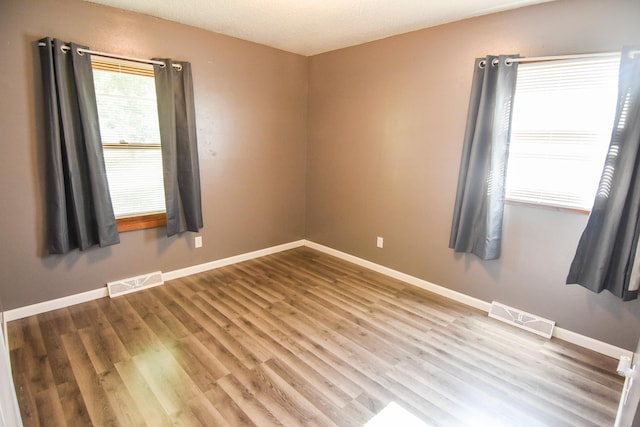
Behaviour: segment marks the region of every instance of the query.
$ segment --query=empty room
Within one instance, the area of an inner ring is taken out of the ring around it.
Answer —
[[[0,140],[0,197],[7,208],[1,217],[0,310],[3,325],[0,355],[0,426],[621,426],[640,426],[640,301],[640,3],[636,0],[245,0],[0,0]]]

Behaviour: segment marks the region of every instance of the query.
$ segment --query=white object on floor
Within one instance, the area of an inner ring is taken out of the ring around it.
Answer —
[[[386,407],[365,424],[365,427],[395,427],[399,426],[406,427],[428,427],[430,426],[420,419],[394,402],[390,402]]]

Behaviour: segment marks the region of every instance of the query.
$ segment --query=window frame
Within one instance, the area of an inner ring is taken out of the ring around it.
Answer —
[[[118,232],[124,232],[156,228],[166,226],[166,208],[165,211],[151,212],[129,215],[120,216],[116,217],[116,224]],[[141,67],[136,67],[132,61],[111,58],[107,59],[100,57],[92,57],[92,71],[97,70],[112,72],[117,72],[154,78],[153,70],[149,71]],[[105,147],[117,149],[129,149],[138,148],[161,149],[160,144],[138,144],[134,143],[128,144],[102,143],[103,151]]]
[[[531,201],[525,201],[507,198],[505,194],[504,204],[507,205],[529,207],[533,207],[545,209],[578,214],[585,215],[589,215],[592,211],[589,209],[584,209],[568,207],[560,206],[553,205],[544,203],[538,203]]]
[[[166,211],[161,213],[141,214],[140,215],[128,216],[116,218],[116,221],[118,232],[124,232],[155,228],[166,226]]]
[[[590,214],[592,205],[580,207],[582,206],[563,205],[559,198],[555,203],[552,198],[545,197],[534,199],[534,193],[530,193],[531,199],[527,200],[516,196],[510,196],[508,190],[509,184],[508,177],[510,164],[508,162],[505,174],[505,193],[504,200],[505,204],[520,206],[531,206],[586,215]],[[607,101],[611,101],[610,110],[611,122],[611,126],[604,139],[599,139],[597,144],[592,145],[598,147],[602,156],[603,165],[605,160],[611,133],[613,131],[617,94],[617,77],[615,83],[608,80],[608,85],[612,91],[609,96],[612,98]],[[610,59],[596,58],[592,60],[585,60],[583,59],[577,60],[570,58],[561,61],[569,64],[574,63],[586,62],[587,66],[597,66],[599,62],[611,62],[610,66],[614,66],[617,71],[619,67],[619,57]],[[546,193],[550,196],[556,195],[571,194],[577,197],[580,194],[579,187],[575,187],[574,193],[563,193],[561,189],[558,193]],[[550,136],[555,132],[561,131],[563,129],[553,127],[547,128],[547,135]],[[588,131],[594,130],[586,127],[570,129],[573,134],[584,129]],[[594,181],[597,173],[598,182],[602,171],[600,167],[597,170],[593,169]],[[544,157],[548,162],[554,159],[552,152],[547,152]],[[514,106],[517,106],[518,98],[517,85],[514,94]],[[551,89],[552,85],[547,87],[541,86],[540,89],[544,92]],[[544,61],[553,67],[554,62],[557,66],[558,61]],[[538,194],[545,194],[543,189],[548,189],[552,187],[539,187],[544,192]],[[518,190],[522,191],[523,187],[515,187],[516,193]],[[589,89],[598,91],[597,87],[593,87]],[[526,131],[530,129],[525,126],[522,130]],[[518,73],[520,73],[520,68],[524,65],[520,63]],[[597,183],[594,193],[597,191]],[[559,83],[554,80],[553,84]],[[564,76],[559,76],[559,80]],[[510,138],[514,138],[512,133]],[[578,156],[573,159],[578,160]],[[598,159],[598,157],[593,157],[593,159]],[[606,135],[598,132],[597,134]],[[527,193],[521,193],[526,196]],[[536,64],[542,65],[541,62]],[[591,134],[596,136],[596,133]],[[562,144],[562,141],[557,142]]]

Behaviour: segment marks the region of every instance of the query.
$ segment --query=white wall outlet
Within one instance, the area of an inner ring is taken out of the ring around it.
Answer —
[[[383,239],[384,241],[383,237],[379,237],[378,235],[377,240],[377,247],[379,248],[383,248],[383,243],[384,245]]]
[[[202,236],[196,236],[194,240],[194,244],[195,248],[201,248],[202,246]]]

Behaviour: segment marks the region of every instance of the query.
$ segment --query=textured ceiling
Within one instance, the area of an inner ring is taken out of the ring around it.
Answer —
[[[87,0],[92,2],[138,12],[224,34],[308,56],[449,22],[538,3],[542,3],[551,0]]]

